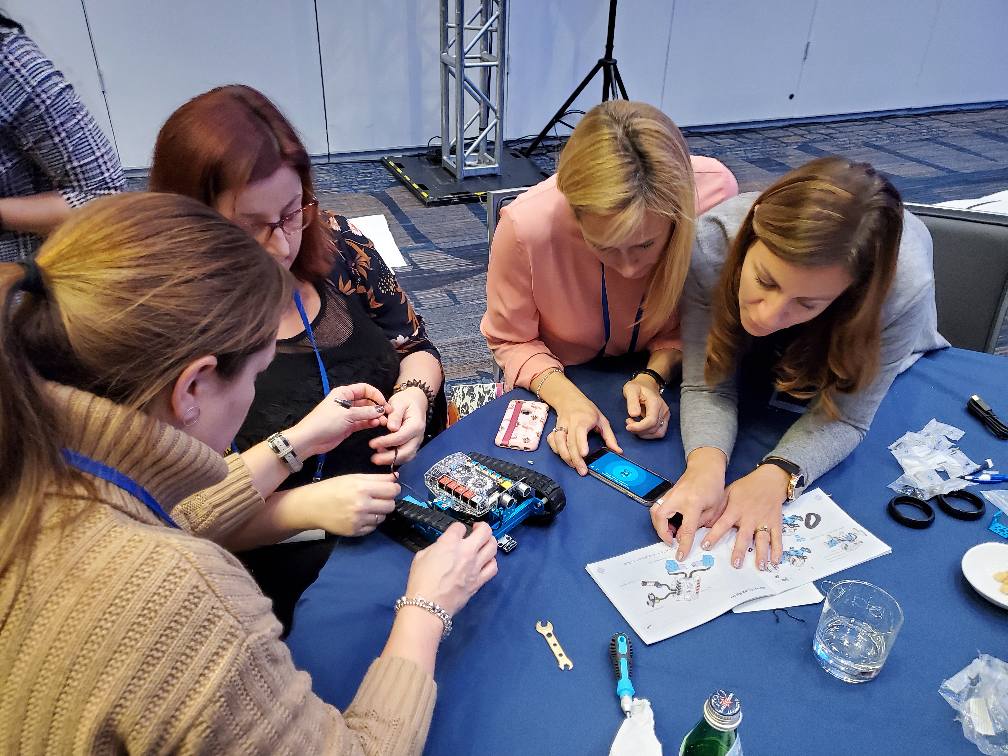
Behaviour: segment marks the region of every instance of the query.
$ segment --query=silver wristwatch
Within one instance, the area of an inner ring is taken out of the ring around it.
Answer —
[[[277,455],[287,466],[291,473],[297,473],[302,469],[303,464],[292,446],[283,434],[278,432],[273,434],[267,438],[266,442]]]

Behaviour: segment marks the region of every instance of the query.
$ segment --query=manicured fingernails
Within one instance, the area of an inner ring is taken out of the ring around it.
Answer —
[[[709,550],[711,548],[711,544],[709,540],[708,541],[704,541],[702,544],[702,548],[705,550]]]
[[[737,569],[741,567],[741,563],[742,561],[741,557],[736,557],[733,561],[733,566]]]
[[[684,559],[685,555],[683,551],[679,550],[677,553],[676,557],[678,561],[682,561]]]
[[[761,561],[760,564],[759,569],[762,571],[766,571],[767,567],[767,565],[766,561]]]

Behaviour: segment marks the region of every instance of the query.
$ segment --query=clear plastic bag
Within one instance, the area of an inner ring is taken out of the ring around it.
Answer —
[[[961,722],[965,737],[977,746],[981,752],[990,756],[1008,756],[1008,664],[998,658],[982,654],[965,668],[942,683],[939,691],[942,696],[957,712],[957,720]]]

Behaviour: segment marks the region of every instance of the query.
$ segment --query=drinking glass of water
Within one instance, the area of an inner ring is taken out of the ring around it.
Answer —
[[[846,682],[857,683],[872,680],[880,671],[889,653],[903,622],[903,613],[897,601],[885,591],[867,582],[855,581],[842,581],[834,584],[828,591],[814,639],[813,649],[820,664],[827,672]]]

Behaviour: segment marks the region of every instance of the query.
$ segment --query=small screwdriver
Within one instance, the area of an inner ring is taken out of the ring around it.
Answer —
[[[631,706],[635,691],[630,678],[632,655],[632,648],[629,640],[624,633],[617,633],[612,636],[610,643],[610,655],[617,680],[616,693],[619,698],[621,708],[627,717],[631,717]]]

